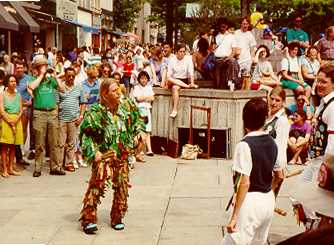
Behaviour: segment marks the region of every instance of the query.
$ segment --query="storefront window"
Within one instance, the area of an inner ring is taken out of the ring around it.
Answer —
[[[3,52],[7,52],[6,43],[6,38],[5,34],[0,33],[0,53]]]

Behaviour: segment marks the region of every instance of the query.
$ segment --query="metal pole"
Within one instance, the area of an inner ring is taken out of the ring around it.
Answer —
[[[8,31],[8,55],[11,55],[11,31]]]
[[[55,47],[58,47],[59,43],[59,25],[57,22],[56,27],[56,40]]]

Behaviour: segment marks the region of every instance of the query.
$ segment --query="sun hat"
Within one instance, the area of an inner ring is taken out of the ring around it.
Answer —
[[[45,55],[36,55],[33,60],[33,65],[37,66],[44,65],[48,65],[48,60],[43,56]]]

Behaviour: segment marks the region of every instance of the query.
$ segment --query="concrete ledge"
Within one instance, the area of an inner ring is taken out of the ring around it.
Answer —
[[[242,118],[242,109],[249,99],[254,98],[266,98],[266,91],[240,90],[232,91],[206,88],[192,89],[181,89],[180,93],[178,109],[178,116],[174,119],[170,118],[169,115],[172,109],[172,94],[170,89],[160,88],[154,87],[155,99],[152,109],[152,136],[157,136],[166,138],[178,142],[180,141],[178,133],[178,128],[188,128],[190,124],[190,105],[196,105],[207,106],[211,108],[211,129],[223,129],[230,128],[231,130],[230,146],[233,154],[234,148],[236,143],[242,139],[244,133]],[[197,110],[193,112],[193,128],[199,128],[206,123],[206,113]],[[292,90],[286,90],[287,98],[286,106],[294,101],[294,96]]]

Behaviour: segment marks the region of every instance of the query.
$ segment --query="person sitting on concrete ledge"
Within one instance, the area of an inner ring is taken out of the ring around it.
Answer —
[[[177,110],[179,98],[179,90],[182,88],[199,88],[194,82],[194,67],[191,55],[190,57],[185,55],[186,49],[186,44],[178,44],[175,49],[176,55],[171,58],[168,64],[168,68],[167,77],[168,87],[172,89],[173,109],[170,115],[171,118],[175,118],[177,115]]]
[[[298,62],[298,58],[297,56],[299,48],[299,44],[296,42],[292,42],[288,44],[288,53],[287,57],[283,59],[281,63],[282,67],[281,71],[282,75],[281,81],[281,86],[285,89],[290,89],[297,93],[303,91],[304,91],[307,98],[310,98],[311,92],[311,88],[303,79],[300,66]]]

